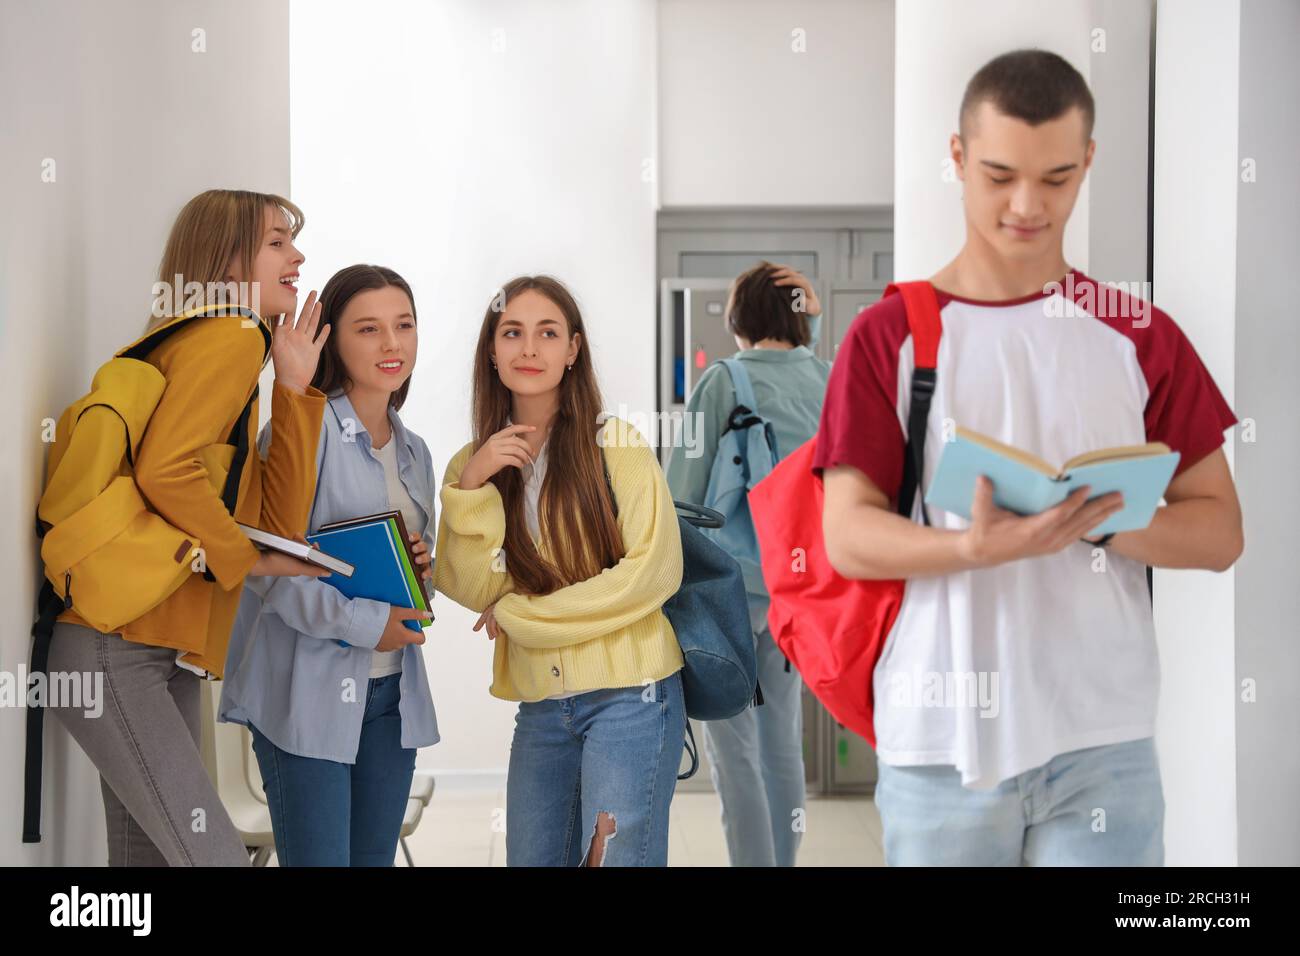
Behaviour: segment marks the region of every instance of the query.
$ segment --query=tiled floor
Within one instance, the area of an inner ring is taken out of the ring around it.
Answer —
[[[417,866],[501,866],[505,865],[504,792],[460,791],[440,787],[425,810],[418,829],[407,841]],[[869,796],[809,798],[806,827],[797,861],[802,866],[883,866],[879,816]],[[686,792],[675,795],[671,811],[669,864],[673,866],[726,866],[728,861],[716,796],[711,793]],[[398,866],[406,863],[399,853]]]

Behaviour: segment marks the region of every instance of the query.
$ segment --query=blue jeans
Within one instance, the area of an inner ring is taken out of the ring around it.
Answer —
[[[602,866],[667,866],[669,809],[682,756],[686,722],[681,676],[679,671],[650,685],[592,691],[563,699],[521,703],[517,713],[508,769],[506,835],[508,866],[575,866],[585,864],[600,812],[607,815],[613,832],[605,837]]]
[[[1041,766],[1003,781],[993,790],[977,791],[961,787],[959,773],[950,765],[896,767],[880,763],[875,802],[881,814],[886,865],[997,866],[1162,866],[1164,803],[1153,737],[1062,753]]]
[[[801,833],[794,827],[795,811],[805,807],[805,772],[802,747],[801,676],[793,668],[786,672],[786,659],[766,628],[756,636],[758,676],[764,699],[762,706],[748,708],[732,718],[704,723],[704,743],[713,783],[722,805],[722,823],[732,866],[794,866]]]
[[[254,727],[250,727],[272,821],[277,857],[281,866],[393,866],[414,772],[416,749],[401,747],[400,673],[369,680],[361,735],[355,765],[296,755],[279,748]]]

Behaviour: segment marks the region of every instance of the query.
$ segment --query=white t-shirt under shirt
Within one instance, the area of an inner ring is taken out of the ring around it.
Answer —
[[[878,757],[891,765],[954,764],[965,786],[984,790],[1068,751],[1153,736],[1160,674],[1144,565],[1106,550],[1104,570],[1097,570],[1092,546],[1080,541],[1057,553],[974,571],[911,579],[875,670],[873,683]],[[1167,315],[1072,271],[1060,289],[1005,302],[975,302],[939,292],[942,325],[935,390],[927,427],[923,482],[928,486],[944,449],[945,422],[963,425],[1057,464],[1088,450],[1161,440],[1180,453],[1179,473],[1218,448],[1236,419],[1186,337]],[[894,499],[901,481],[914,352],[901,296],[893,295],[865,310],[850,327],[831,370],[814,468],[854,465]],[[967,520],[931,507],[930,517],[936,528],[966,528]]]
[[[383,466],[390,508],[399,510],[409,531],[419,529],[420,516],[415,504],[402,483],[397,459],[396,442],[391,434],[384,446],[377,448],[372,445],[372,454]],[[403,649],[388,651],[372,651],[370,679],[386,676],[401,672]],[[417,567],[417,574],[422,573]]]

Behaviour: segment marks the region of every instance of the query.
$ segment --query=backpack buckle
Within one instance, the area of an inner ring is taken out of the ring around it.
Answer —
[[[738,405],[730,414],[727,425],[722,434],[732,430],[743,430],[761,422],[760,418],[754,414],[752,410],[743,405]]]

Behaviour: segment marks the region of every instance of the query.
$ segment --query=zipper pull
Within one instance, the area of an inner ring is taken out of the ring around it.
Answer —
[[[65,586],[64,609],[71,609],[73,605],[70,591],[71,583],[71,574],[69,570],[65,574]]]

